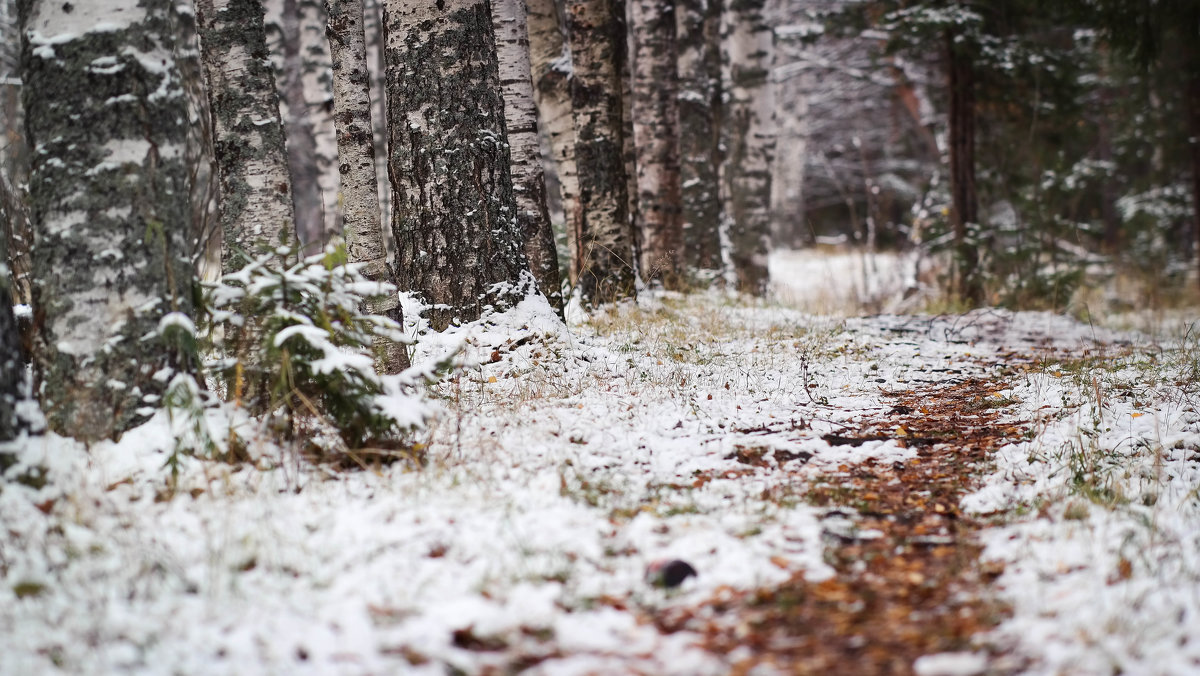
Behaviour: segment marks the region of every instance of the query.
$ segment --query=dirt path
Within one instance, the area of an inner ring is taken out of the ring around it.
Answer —
[[[809,583],[801,573],[779,588],[746,592],[722,590],[704,606],[664,611],[653,619],[662,631],[690,630],[701,634],[710,650],[728,655],[736,666],[734,673],[746,673],[758,665],[771,665],[790,673],[912,674],[914,661],[922,655],[987,648],[972,644],[972,636],[997,624],[1006,609],[990,601],[984,587],[1003,571],[980,562],[975,534],[984,524],[958,511],[960,499],[977,486],[977,477],[987,471],[991,451],[1024,435],[1028,425],[1001,422],[1005,407],[1014,403],[998,395],[1006,386],[1002,381],[970,379],[891,394],[895,404],[888,413],[847,434],[825,436],[828,443],[858,445],[870,440],[895,439],[917,451],[917,457],[905,463],[840,465],[837,472],[809,478],[808,502],[827,509],[823,523],[827,558],[837,575],[821,583]],[[741,461],[758,465],[762,454],[742,450]]]

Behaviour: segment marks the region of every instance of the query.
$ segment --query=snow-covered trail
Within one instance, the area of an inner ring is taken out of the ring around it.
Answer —
[[[528,669],[533,673],[729,673],[751,648],[709,652],[696,632],[665,632],[646,618],[696,607],[725,592],[771,589],[797,578],[818,585],[833,579],[824,534],[842,526],[808,502],[809,482],[870,461],[887,466],[917,457],[900,434],[845,446],[822,439],[876,420],[896,405],[888,393],[1008,374],[1014,417],[1032,421],[1033,437],[1001,450],[996,474],[962,509],[1010,514],[1016,521],[985,533],[985,555],[1007,564],[997,585],[1016,613],[993,637],[1051,673],[1059,665],[1135,659],[1130,637],[1098,628],[1093,641],[1072,640],[1099,604],[1127,624],[1200,609],[1188,455],[1200,445],[1180,366],[1159,357],[1163,376],[1154,387],[1101,386],[1100,424],[1122,432],[1112,437],[1127,464],[1160,470],[1155,529],[1144,533],[1159,546],[1159,559],[1119,559],[1121,543],[1098,544],[1069,529],[1136,517],[1141,512],[1091,503],[1082,516],[1062,470],[1072,461],[1051,451],[1089,409],[1082,369],[1104,369],[1097,379],[1124,378],[1101,360],[1124,354],[1131,370],[1144,353],[1167,354],[1144,338],[1095,330],[1056,315],[987,310],[960,317],[820,318],[771,304],[742,304],[718,295],[648,297],[563,331],[529,303],[493,322],[425,342],[418,358],[436,353],[448,341],[468,339],[468,351],[484,363],[439,390],[443,410],[424,447],[422,470],[401,463],[380,470],[332,473],[291,460],[284,450],[277,470],[186,462],[175,499],[162,501],[169,442],[162,419],[91,450],[52,435],[30,440],[0,486],[0,673],[479,673]],[[648,563],[683,558],[699,571],[676,590],[655,589],[643,579]],[[1182,654],[1177,631],[1135,656],[1140,662],[1117,662],[1169,672]],[[1134,611],[1121,606],[1124,584],[1148,593],[1178,569],[1176,592]],[[1091,593],[1092,606],[1055,586],[1073,579],[1106,580],[1114,564],[1118,581]],[[1014,355],[1043,355],[1048,366],[1013,374]],[[28,467],[44,464],[51,472],[31,487],[12,481]],[[1023,638],[1028,623],[1051,622],[1072,629]],[[1065,547],[1046,551],[1041,544],[1065,538]],[[1170,532],[1175,544],[1164,550],[1159,533]],[[1056,578],[1055,557],[1071,559]]]

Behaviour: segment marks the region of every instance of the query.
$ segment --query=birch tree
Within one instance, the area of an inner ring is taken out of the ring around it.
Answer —
[[[682,224],[686,264],[704,277],[712,276],[722,269],[720,228],[721,222],[721,205],[719,185],[719,169],[721,162],[720,129],[722,125],[721,55],[719,40],[722,10],[722,0],[675,0],[678,42],[677,73],[679,81],[679,121]]]
[[[764,15],[766,0],[741,0],[727,6],[722,16],[722,85],[728,101],[724,124],[727,153],[721,166],[721,185],[724,214],[727,220],[732,262],[738,290],[754,294],[764,294],[768,281],[767,259],[770,228],[771,166],[774,150],[773,114],[774,110],[773,90],[769,77],[772,60],[773,35]]]
[[[340,184],[338,204],[342,214],[343,236],[349,261],[364,263],[364,276],[375,281],[389,281],[391,277],[383,236],[374,147],[370,85],[364,27],[363,0],[324,0],[328,17],[327,34],[332,62],[332,73]],[[390,341],[380,346],[383,371],[394,373],[408,366],[407,352],[401,346]],[[368,307],[371,311],[401,322],[402,318],[398,297],[392,294]]]
[[[580,231],[573,254],[578,260],[577,287],[586,305],[606,303],[635,296],[634,239],[629,217],[628,185],[624,154],[625,148],[621,71],[624,35],[620,30],[625,9],[622,0],[567,0],[567,31],[572,61],[571,93],[576,134],[575,157],[580,189]]]
[[[575,155],[575,134],[570,85],[572,61],[557,3],[553,0],[526,0],[531,67],[535,101],[538,109],[542,131],[548,138],[558,181],[569,251],[577,252],[582,228],[582,211],[579,200],[579,186]],[[569,276],[573,284],[578,278],[578,256],[570,255]]]
[[[385,12],[389,146],[389,171],[394,197],[392,224],[397,251],[395,270],[397,286],[420,296],[430,306],[427,315],[434,330],[441,330],[455,322],[478,319],[486,306],[505,308],[522,299],[532,283],[517,230],[510,164],[490,7],[486,0],[389,0]]]
[[[636,154],[636,188],[638,195],[639,224],[642,233],[641,274],[646,281],[659,277],[668,288],[679,288],[682,258],[681,198],[676,59],[676,24],[674,0],[632,0],[632,34],[634,39],[632,117]]]
[[[224,240],[221,266],[226,273],[243,266],[242,252],[253,254],[261,248],[295,241],[291,183],[273,73],[268,60],[262,6],[258,0],[196,0],[204,64],[209,84],[220,195],[218,213]]]
[[[33,284],[37,387],[50,429],[83,439],[116,437],[154,411],[173,372],[192,368],[188,349],[172,340],[174,326],[185,330],[191,324],[193,275],[186,161],[187,101],[175,63],[176,33],[171,0],[115,0],[101,4],[38,1],[25,5],[22,57],[27,137],[34,151],[30,181],[30,200],[34,233]]]
[[[504,95],[506,125],[512,161],[513,186],[517,205],[517,226],[521,236],[527,261],[540,289],[554,307],[561,312],[563,306],[557,253],[547,205],[545,176],[541,155],[537,113],[531,76],[529,38],[524,0],[494,0],[492,10],[498,57],[499,75]]]

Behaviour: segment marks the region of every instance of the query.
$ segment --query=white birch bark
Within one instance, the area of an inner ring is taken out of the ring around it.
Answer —
[[[618,0],[567,0],[567,30],[573,65],[573,76],[570,83],[576,134],[575,157],[579,180],[581,213],[580,231],[573,254],[578,260],[577,287],[585,304],[592,305],[613,302],[636,295],[635,281],[634,238],[629,217],[628,183],[625,162],[625,142],[623,104],[624,85],[621,75],[625,37],[619,30],[625,6]]]
[[[342,214],[343,236],[349,261],[366,264],[362,272],[371,280],[390,281],[391,275],[384,244],[378,194],[370,92],[370,78],[367,63],[362,0],[325,0],[328,17],[327,34],[331,56],[334,100],[334,121],[337,129],[338,169],[340,177],[339,206]],[[382,370],[395,374],[408,365],[408,358],[403,346],[388,341],[377,346]],[[402,318],[398,297],[394,294],[371,304],[370,310],[399,322]]]
[[[558,181],[569,251],[577,252],[582,226],[582,211],[579,200],[579,184],[575,156],[575,131],[570,89],[572,61],[557,3],[553,0],[526,0],[531,67],[535,98],[543,130],[549,140],[555,173]],[[578,257],[571,254],[568,268],[570,281],[574,284],[578,278]]]
[[[775,145],[773,88],[769,77],[772,64],[773,33],[765,18],[765,0],[740,0],[726,6],[722,19],[722,85],[728,101],[724,125],[726,153],[721,170],[721,186],[724,215],[728,222],[729,253],[737,286],[740,291],[758,295],[765,293],[769,279],[767,265],[770,227],[771,170]]]
[[[497,48],[500,81],[504,95],[506,125],[512,161],[513,186],[517,208],[517,225],[522,237],[526,257],[540,289],[554,307],[561,313],[563,308],[557,253],[546,200],[546,185],[541,156],[537,111],[531,77],[530,53],[525,4],[523,0],[494,0],[492,9]]]
[[[26,131],[33,153],[29,198],[34,232],[33,287],[37,389],[51,430],[84,439],[114,438],[155,412],[172,374],[192,369],[194,356],[183,346],[164,337],[164,328],[191,325],[193,275],[186,153],[187,100],[176,63],[176,29],[170,0],[111,0],[102,4],[33,1],[27,6],[21,74],[26,88]]]
[[[291,181],[273,73],[268,62],[262,4],[256,0],[196,0],[204,62],[209,84],[220,194],[218,217],[223,235],[222,269],[226,272],[237,270],[244,264],[243,253],[252,255],[264,248],[295,241]]]
[[[721,0],[676,0],[679,94],[679,120],[681,191],[684,247],[687,265],[699,280],[720,275],[723,263],[721,251],[721,205],[719,185],[719,169],[721,162],[720,130],[722,113],[720,32]]]

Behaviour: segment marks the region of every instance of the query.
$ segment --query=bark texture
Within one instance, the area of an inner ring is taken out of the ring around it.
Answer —
[[[20,337],[13,311],[13,276],[9,261],[8,239],[5,232],[0,232],[0,442],[14,439],[20,431],[16,408],[25,374]],[[4,231],[11,231],[13,222],[21,217],[15,192],[9,185],[5,176],[0,175],[0,224],[5,225]],[[0,467],[4,459],[0,458]]]
[[[978,253],[973,243],[968,240],[968,225],[978,222],[975,171],[975,81],[973,60],[965,45],[958,44],[952,31],[948,31],[946,37],[949,107],[949,153],[952,203],[951,218],[956,248],[958,269],[955,278],[955,291],[959,299],[973,306],[981,305],[984,294],[978,268]]]
[[[328,22],[326,31],[331,55],[334,101],[334,120],[336,128],[340,185],[338,204],[342,214],[343,234],[349,261],[364,264],[363,273],[373,281],[390,281],[392,274],[388,265],[382,230],[375,158],[369,76],[364,27],[363,0],[325,0]],[[407,352],[402,346],[389,341],[379,346],[381,366],[385,372],[396,373],[408,366]],[[402,317],[398,296],[394,295],[372,303],[368,310],[400,322]]]
[[[28,139],[35,150],[30,182],[30,199],[35,236],[33,264],[37,387],[50,429],[84,439],[116,437],[154,412],[173,371],[192,368],[189,351],[162,335],[167,313],[192,314],[193,267],[190,258],[189,180],[186,160],[187,102],[175,60],[176,34],[171,0],[125,0],[98,5],[33,2],[25,22],[23,70]],[[108,31],[88,30],[103,20]]]
[[[722,83],[728,102],[725,124],[727,154],[722,165],[722,202],[728,229],[731,260],[738,290],[760,296],[765,292],[769,281],[767,263],[770,229],[771,172],[775,143],[773,124],[774,104],[773,89],[769,77],[772,61],[773,33],[765,18],[765,0],[735,0],[726,7],[722,20],[722,41],[724,48]]]
[[[537,114],[531,76],[530,47],[525,6],[523,0],[494,0],[492,9],[497,48],[500,80],[504,96],[506,124],[512,163],[512,177],[517,209],[517,223],[530,269],[541,290],[555,309],[561,313],[563,308],[558,259],[547,203],[544,168],[542,163]]]
[[[206,73],[209,83],[220,197],[218,214],[223,236],[222,269],[226,272],[236,271],[245,263],[241,252],[252,255],[261,249],[295,241],[291,183],[273,73],[269,64],[261,3],[257,0],[197,0],[197,14]]]
[[[557,3],[553,0],[526,0],[531,66],[534,93],[543,131],[549,140],[554,167],[558,181],[569,251],[576,253],[582,227],[582,211],[579,200],[579,186],[575,155],[575,132],[570,89],[572,61]],[[578,278],[578,259],[572,252],[568,268],[570,280],[574,285]]]
[[[722,162],[721,140],[722,116],[720,31],[722,0],[676,0],[676,12],[678,43],[679,117],[682,217],[686,264],[704,277],[711,277],[723,269],[720,238],[721,204],[719,184],[719,168]]]
[[[683,233],[682,228],[679,135],[679,109],[677,93],[675,4],[673,0],[632,0],[633,34],[635,44],[633,78],[632,116],[636,155],[636,187],[638,194],[639,223],[642,234],[640,273],[645,281],[660,280],[668,289],[681,287]]]
[[[395,276],[400,289],[415,292],[430,306],[427,316],[435,330],[442,330],[453,322],[476,320],[487,306],[505,308],[522,299],[532,281],[517,232],[509,156],[489,2],[485,0],[389,0],[385,19],[389,142],[389,172],[394,196],[393,229],[397,250]]]
[[[567,30],[573,65],[571,88],[576,137],[575,154],[580,190],[580,230],[573,253],[578,261],[577,287],[585,304],[592,305],[611,302],[635,296],[634,239],[629,217],[628,184],[624,153],[623,85],[620,70],[625,37],[620,31],[625,6],[617,0],[567,0]]]

